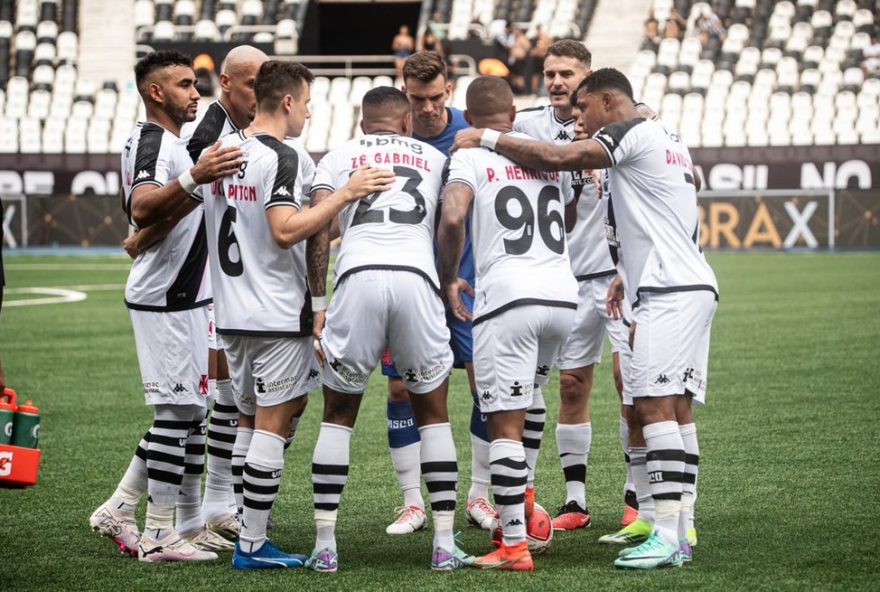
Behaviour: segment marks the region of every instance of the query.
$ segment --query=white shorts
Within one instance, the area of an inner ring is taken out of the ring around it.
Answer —
[[[310,391],[318,388],[320,374],[312,343],[312,337],[265,337],[225,335],[224,342],[236,406],[244,415],[254,415],[257,406],[266,407],[275,406],[305,395]]]
[[[324,384],[335,391],[352,394],[364,393],[370,375],[377,365],[387,345],[396,367],[408,390],[416,394],[430,393],[449,377],[453,359],[449,343],[450,337],[443,304],[432,285],[423,277],[413,272],[396,270],[371,269],[358,271],[350,275],[337,287],[327,312],[326,324],[322,334],[321,345],[328,361],[323,376]]]
[[[627,343],[626,345],[619,353],[621,378],[622,382],[622,404],[628,406],[633,406],[631,378],[632,351]],[[627,333],[627,340],[631,322],[626,319],[632,317],[626,317],[621,321]]]
[[[665,293],[641,293],[639,305],[633,312],[633,320],[636,324],[631,364],[627,386],[631,386],[631,398],[682,395],[686,391],[693,395],[695,403],[705,403],[711,325],[717,305],[714,293],[707,291]]]
[[[578,305],[573,326],[562,348],[556,364],[559,369],[568,370],[587,367],[601,362],[604,347],[606,331],[611,341],[612,352],[618,352],[627,347],[627,331],[621,320],[616,320],[607,314],[605,304],[608,288],[614,276],[607,276],[579,282]]]
[[[539,305],[529,305],[516,307],[474,325],[474,357],[475,379],[481,413],[527,409],[532,403],[534,387],[547,383],[550,367],[558,355],[563,342],[569,333],[576,313],[574,309]]]
[[[147,404],[191,405],[208,406],[208,337],[205,329],[208,324],[208,312],[206,306],[193,309],[173,312],[160,312],[129,310],[134,333],[139,364]]]

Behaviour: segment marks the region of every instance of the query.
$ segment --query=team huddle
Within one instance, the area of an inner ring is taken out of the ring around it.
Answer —
[[[233,49],[222,64],[220,99],[200,110],[190,58],[175,52],[151,52],[135,65],[136,84],[146,106],[147,121],[133,130],[122,155],[123,205],[136,232],[124,244],[134,261],[125,290],[147,402],[156,414],[115,491],[90,517],[90,527],[142,562],[207,561],[230,549],[236,570],[303,567],[319,572],[338,571],[336,521],[349,472],[351,436],[368,379],[380,361],[388,382],[388,438],[391,458],[404,498],[386,532],[400,536],[425,528],[428,515],[420,484],[427,485],[433,529],[432,570],[451,571],[467,568],[531,571],[550,538],[530,530],[547,512],[536,502],[535,471],[546,418],[544,391],[553,367],[560,369],[560,408],[556,439],[567,490],[551,529],[574,530],[590,526],[585,486],[592,435],[588,402],[606,334],[611,338],[615,381],[621,400],[620,434],[627,465],[622,528],[598,542],[625,546],[614,563],[622,569],[656,569],[690,562],[697,535],[693,525],[699,453],[691,405],[705,402],[710,329],[719,296],[715,276],[698,246],[697,177],[686,148],[645,106],[636,104],[627,78],[612,68],[591,71],[591,56],[582,43],[562,39],[549,48],[543,67],[550,105],[516,113],[510,86],[501,78],[479,77],[467,87],[466,113],[445,106],[451,90],[443,59],[431,52],[414,53],[403,66],[403,88],[377,87],[363,95],[361,135],[315,161],[296,143],[308,118],[312,73],[299,63],[272,61],[249,45]],[[284,552],[266,538],[285,463],[311,390],[323,388],[323,416],[311,463],[316,541],[310,556]],[[471,392],[471,483],[465,513],[469,522],[492,533],[493,551],[475,557],[461,549],[454,535],[459,466],[446,403],[452,368],[466,369]],[[339,236],[332,301],[326,297],[331,241]],[[147,494],[144,530],[138,528],[134,511]]]

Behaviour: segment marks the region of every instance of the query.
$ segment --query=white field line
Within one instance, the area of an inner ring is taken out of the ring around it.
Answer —
[[[8,259],[4,269],[11,271],[65,271],[69,270],[74,271],[127,271],[131,269],[131,264],[54,264],[18,263],[8,263]]]
[[[39,298],[17,299],[3,302],[5,307],[28,306],[77,302],[85,300],[88,295],[84,292],[99,291],[118,291],[124,289],[124,284],[95,284],[91,285],[80,285],[60,287],[33,287],[11,288],[4,291],[6,295],[31,294],[46,296]]]

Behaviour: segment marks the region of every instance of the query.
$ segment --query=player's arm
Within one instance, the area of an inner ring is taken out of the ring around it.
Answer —
[[[169,217],[146,228],[138,230],[123,241],[123,246],[129,256],[133,259],[143,252],[166,238],[179,222],[199,206],[199,202],[194,199],[187,199]]]
[[[364,167],[355,172],[346,185],[326,197],[305,211],[300,211],[294,206],[282,205],[269,208],[267,212],[270,229],[277,244],[286,249],[306,239],[330,224],[335,216],[348,204],[375,192],[383,192],[391,189],[395,176],[392,171],[381,169]]]
[[[463,290],[473,296],[473,288],[464,280],[458,277],[459,266],[465,242],[465,220],[474,197],[473,189],[467,184],[453,181],[445,186],[442,200],[443,204],[438,233],[438,238],[440,261],[440,279],[451,310],[456,317],[463,321],[471,320],[472,316],[462,301],[460,295]]]
[[[562,145],[514,137],[508,134],[501,134],[495,130],[477,129],[466,129],[458,132],[451,151],[482,146],[492,149],[518,163],[536,170],[553,171],[587,169],[603,169],[611,166],[612,162],[605,148],[597,141],[591,139]]]
[[[237,147],[229,147],[221,148],[219,142],[203,154],[198,163],[178,178],[164,185],[145,183],[137,186],[132,190],[130,208],[131,219],[140,228],[144,228],[169,218],[182,204],[191,199],[191,194],[198,185],[209,183],[237,172],[241,164],[241,150]]]

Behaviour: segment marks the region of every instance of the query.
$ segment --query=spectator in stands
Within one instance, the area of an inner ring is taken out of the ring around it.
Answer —
[[[646,41],[650,42],[652,47],[658,47],[660,40],[659,24],[654,12],[652,11],[644,24],[644,30]]]
[[[702,44],[706,46],[711,38],[716,38],[722,43],[726,35],[726,31],[720,19],[709,6],[706,6],[700,15],[697,20],[697,27]]]
[[[529,74],[526,70],[530,52],[532,47],[531,43],[524,31],[520,28],[514,28],[514,40],[509,52],[508,64],[511,71],[511,75],[509,79],[510,86],[516,94],[522,94],[528,91],[526,85],[526,79]]]
[[[439,38],[437,36],[432,28],[428,26],[419,40],[417,46],[417,51],[433,51],[439,54],[444,57],[444,49]]]
[[[687,24],[686,20],[681,15],[675,7],[670,10],[670,14],[665,26],[664,35],[667,38],[674,38],[679,40],[683,39]]]
[[[438,40],[442,42],[446,39],[446,27],[444,23],[440,12],[435,12],[426,26],[433,31]]]
[[[415,40],[411,37],[408,25],[401,25],[398,33],[394,38],[392,42],[392,49],[395,60],[395,66],[398,80],[403,80],[403,67],[407,57],[412,53],[415,46]]]
[[[863,60],[861,65],[864,72],[865,76],[877,77],[880,73],[880,37],[875,33],[872,37],[872,44],[863,50]]]
[[[542,65],[548,49],[553,42],[553,38],[547,34],[542,25],[538,25],[535,32],[535,36],[531,40],[532,48],[529,53],[526,82],[527,84],[527,92],[532,94],[537,88],[539,93],[546,94],[546,90],[540,81]]]
[[[511,24],[505,23],[504,28],[499,32],[495,38],[496,54],[497,58],[506,64],[509,64],[510,52],[516,40],[515,33]]]

